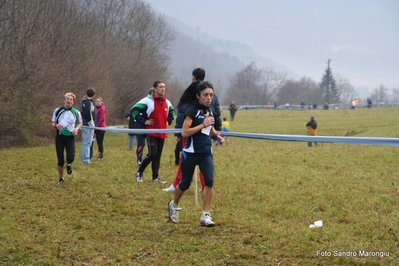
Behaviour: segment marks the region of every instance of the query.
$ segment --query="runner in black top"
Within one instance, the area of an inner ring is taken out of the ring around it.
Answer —
[[[203,203],[203,212],[201,218],[201,225],[211,227],[215,225],[211,218],[209,211],[210,211],[213,192],[213,176],[214,170],[212,150],[212,142],[211,137],[217,140],[222,144],[224,140],[222,136],[218,134],[214,127],[215,120],[211,111],[209,108],[213,97],[213,90],[212,85],[208,82],[201,82],[197,85],[196,94],[197,101],[194,105],[189,107],[185,113],[185,117],[182,129],[182,137],[188,139],[182,153],[182,179],[180,183],[175,189],[174,200],[169,202],[169,217],[172,222],[177,223],[178,221],[179,202],[183,194],[190,186],[196,165],[199,165],[200,171],[204,174],[205,187],[202,193]]]

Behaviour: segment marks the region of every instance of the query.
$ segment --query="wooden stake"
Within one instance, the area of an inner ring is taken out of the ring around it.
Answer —
[[[196,165],[194,172],[193,181],[194,179],[194,188],[195,192],[194,190],[195,200],[195,206],[197,209],[199,205],[198,198],[198,188],[197,171],[197,167]]]

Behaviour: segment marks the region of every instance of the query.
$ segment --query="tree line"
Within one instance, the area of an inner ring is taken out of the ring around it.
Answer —
[[[98,96],[104,98],[107,108],[107,119],[111,125],[119,122],[135,102],[145,96],[155,79],[167,81],[167,95],[175,107],[189,77],[183,80],[171,77],[169,68],[171,49],[174,44],[176,34],[161,15],[156,14],[144,0],[0,0],[0,90],[0,147],[35,145],[47,142],[49,137],[53,138],[54,130],[49,126],[52,111],[63,104],[63,95],[70,91],[75,93],[78,98],[74,106],[79,109],[80,99],[85,93],[88,87],[95,87]],[[349,103],[356,95],[356,91],[347,79],[333,74],[329,64],[319,83],[306,76],[299,80],[290,79],[273,69],[260,68],[252,62],[228,78],[230,84],[224,84],[219,80],[213,80],[221,104],[228,104],[233,100],[238,104],[264,105],[271,102],[298,104],[302,101],[322,103]],[[389,90],[382,85],[369,96],[374,101],[388,100]],[[399,89],[394,89],[392,95],[399,102]],[[193,67],[213,68],[206,65]],[[212,77],[211,69],[206,76]]]
[[[264,105],[276,103],[280,105],[287,103],[299,105],[303,100],[306,105],[316,103],[320,105],[325,103],[332,104],[346,104],[350,105],[351,101],[359,97],[357,92],[348,79],[338,74],[334,75],[330,66],[331,59],[327,60],[328,65],[321,77],[320,82],[316,82],[312,78],[304,76],[299,80],[291,79],[287,79],[286,75],[277,72],[273,69],[267,68],[259,68],[252,62],[230,78],[228,88],[225,92],[225,100],[224,104],[227,105],[233,100],[236,104],[244,106],[247,102],[251,105]],[[394,88],[391,90],[382,85],[372,91],[368,97],[373,102],[388,102],[399,103],[399,88]]]
[[[53,110],[63,104],[63,95],[69,91],[74,92],[78,98],[74,106],[79,108],[80,100],[89,86],[95,88],[98,95],[104,98],[109,111],[107,115],[110,122],[122,117],[135,101],[145,96],[155,77],[165,79],[168,73],[168,53],[174,37],[173,32],[165,22],[163,17],[153,12],[148,4],[140,0],[15,0],[0,0],[0,84],[0,115],[1,119],[0,134],[0,147],[15,145],[35,145],[55,133],[48,126]]]
[[[230,80],[230,85],[226,93],[236,104],[241,105],[248,103],[251,105],[263,105],[272,104],[275,102],[280,104],[291,103],[299,103],[305,100],[311,102],[317,102],[324,101],[326,93],[323,85],[312,80],[311,78],[305,77],[298,81],[293,79],[287,79],[286,75],[275,71],[274,69],[264,68],[259,68],[252,62],[233,76]]]

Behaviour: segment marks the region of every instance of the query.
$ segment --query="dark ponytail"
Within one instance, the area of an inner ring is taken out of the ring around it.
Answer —
[[[177,107],[178,108],[186,104],[191,105],[196,105],[198,102],[196,95],[200,95],[200,91],[201,91],[207,88],[212,88],[213,90],[213,85],[208,81],[197,81],[193,83],[192,83],[189,88],[186,89],[181,97]]]

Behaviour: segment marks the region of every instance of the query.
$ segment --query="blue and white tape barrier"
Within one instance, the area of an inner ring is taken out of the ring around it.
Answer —
[[[395,146],[399,146],[399,138],[391,138],[369,137],[347,137],[325,136],[316,136],[294,135],[261,134],[257,133],[228,132],[218,132],[224,136],[243,138],[261,139],[266,140],[288,141],[309,142],[332,143],[356,144],[371,145]],[[97,127],[88,127],[88,128],[107,131],[111,132],[115,132],[129,134],[136,134],[159,133],[165,133],[169,134],[180,133],[182,129],[131,129],[119,127],[107,127],[103,128]]]

